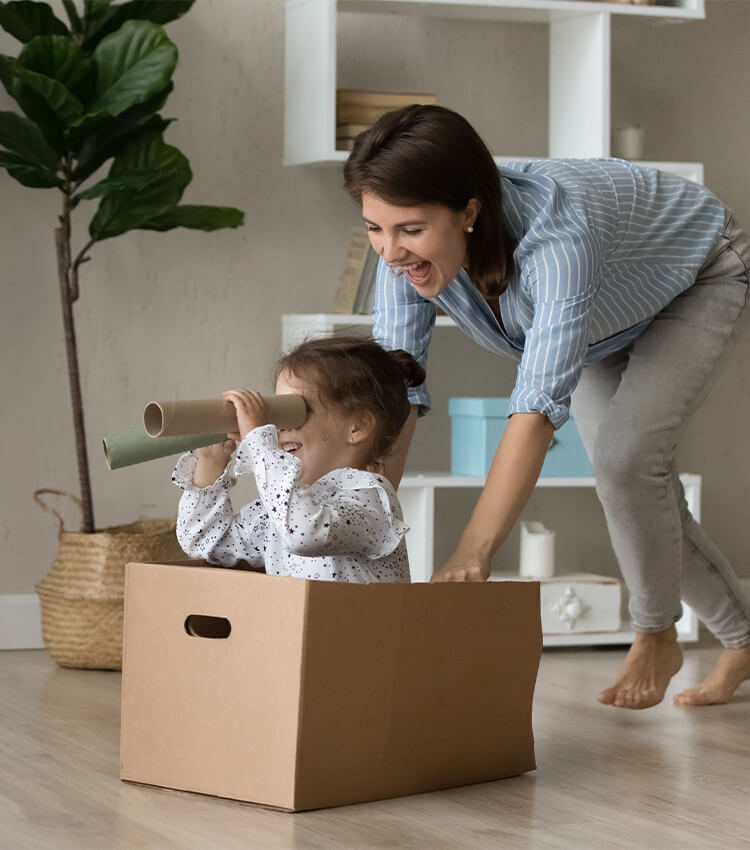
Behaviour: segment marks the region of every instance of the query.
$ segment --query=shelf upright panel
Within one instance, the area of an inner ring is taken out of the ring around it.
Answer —
[[[562,15],[551,18],[549,37],[549,157],[597,157],[609,155],[610,137],[610,46],[611,14],[607,12],[570,16]]]
[[[285,9],[284,165],[329,161],[335,146],[336,37],[336,0],[286,0]]]

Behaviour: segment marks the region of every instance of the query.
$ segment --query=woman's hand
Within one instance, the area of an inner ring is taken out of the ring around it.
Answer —
[[[266,405],[261,395],[254,391],[243,389],[237,389],[223,392],[223,398],[233,404],[236,412],[238,424],[238,431],[229,433],[228,438],[241,441],[250,431],[269,423],[268,414]]]
[[[485,557],[470,553],[463,554],[460,549],[452,555],[441,569],[431,577],[430,582],[466,581],[473,582],[488,581],[491,566],[489,557]]]
[[[531,495],[541,470],[554,429],[545,415],[537,413],[519,413],[512,416],[505,429],[478,502],[454,553],[440,571],[432,577],[431,581],[486,581],[489,577],[492,556],[507,538]]]

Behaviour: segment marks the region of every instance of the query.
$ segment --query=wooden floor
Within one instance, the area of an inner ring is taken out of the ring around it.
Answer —
[[[718,651],[712,647],[688,649],[685,666],[670,689],[668,701],[656,708],[634,714],[597,705],[594,694],[611,679],[625,653],[620,650],[545,650],[535,698],[534,718],[538,771],[518,778],[380,802],[292,815],[226,800],[123,783],[118,779],[119,673],[61,670],[42,652],[0,652],[0,850],[235,850],[291,848],[322,850],[409,848],[416,850],[553,850],[704,850],[750,848],[750,685],[742,687],[731,705],[707,709],[680,710],[671,706],[671,694],[697,680],[710,666]]]

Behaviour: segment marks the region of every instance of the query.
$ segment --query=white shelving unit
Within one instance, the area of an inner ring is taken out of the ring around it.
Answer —
[[[482,476],[459,476],[443,473],[408,474],[403,477],[399,489],[399,497],[404,513],[405,522],[410,526],[407,543],[412,581],[420,582],[429,581],[434,569],[435,500],[436,490],[444,488],[481,488],[486,480]],[[544,646],[600,645],[627,644],[632,643],[635,634],[628,625],[615,632],[580,633],[544,635]],[[701,475],[683,474],[681,478],[689,508],[696,521],[700,522],[701,506]],[[536,486],[543,488],[592,488],[595,484],[594,477],[540,477]],[[678,638],[684,642],[698,640],[698,622],[695,613],[687,606],[683,604],[683,618],[677,623]]]
[[[343,12],[431,16],[499,22],[535,23],[549,27],[549,157],[608,156],[610,143],[610,61],[611,21],[613,14],[669,19],[701,19],[705,17],[704,0],[678,0],[667,5],[638,5],[587,0],[401,0],[286,0],[284,164],[341,163],[348,153],[335,150],[335,106],[338,15]],[[498,160],[524,158],[501,155]],[[672,171],[666,162],[659,167]]]
[[[537,24],[549,27],[549,131],[547,155],[551,157],[597,157],[610,155],[610,55],[612,15],[626,15],[681,20],[705,18],[705,0],[673,0],[665,5],[640,5],[592,0],[286,0],[284,165],[341,164],[349,153],[335,150],[335,119],[337,48],[337,21],[340,13],[375,13]],[[399,492],[407,523],[411,526],[408,544],[413,581],[428,581],[434,567],[435,491],[442,488],[482,488],[485,479],[438,473],[404,476]],[[282,316],[282,346],[286,350],[306,337],[328,334],[339,328],[371,325],[371,316],[319,313]],[[635,635],[628,627],[616,633],[545,635],[544,645],[629,644]],[[644,164],[703,183],[703,168],[701,163],[649,162]],[[700,520],[700,475],[681,476],[692,514]],[[698,626],[694,612],[685,606],[685,613],[677,628],[681,641],[697,640]],[[537,487],[593,487],[594,478],[540,478]],[[527,157],[499,151],[494,158],[498,164]],[[451,319],[440,315],[436,327],[455,327]]]
[[[399,496],[410,531],[407,540],[412,581],[429,581],[435,567],[434,559],[435,509],[436,490],[447,488],[482,488],[485,478],[477,476],[458,476],[445,472],[404,475],[399,490]],[[320,314],[287,314],[282,317],[282,347],[285,352],[306,338],[328,335],[338,328],[357,327],[368,327],[373,323],[370,315]],[[617,632],[604,632],[596,634],[544,635],[544,646],[592,645],[597,644],[630,644],[635,634],[626,627]],[[689,508],[696,520],[700,522],[701,506],[701,475],[685,474],[681,476]],[[591,488],[595,485],[594,477],[541,477],[535,486],[545,488]],[[684,615],[677,627],[680,641],[695,641],[698,636],[698,621],[693,611],[687,606],[683,606]],[[457,327],[448,316],[437,316],[436,327]]]

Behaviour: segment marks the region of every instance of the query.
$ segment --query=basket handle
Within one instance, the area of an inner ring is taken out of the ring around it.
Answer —
[[[64,518],[58,512],[43,501],[40,497],[44,494],[49,494],[68,497],[76,503],[80,509],[82,514],[81,527],[82,530],[84,522],[83,511],[83,505],[81,499],[74,495],[66,491],[62,491],[54,489],[45,488],[43,489],[37,489],[33,494],[34,501],[45,511],[55,516],[59,523],[59,531],[61,534],[64,530]]]

